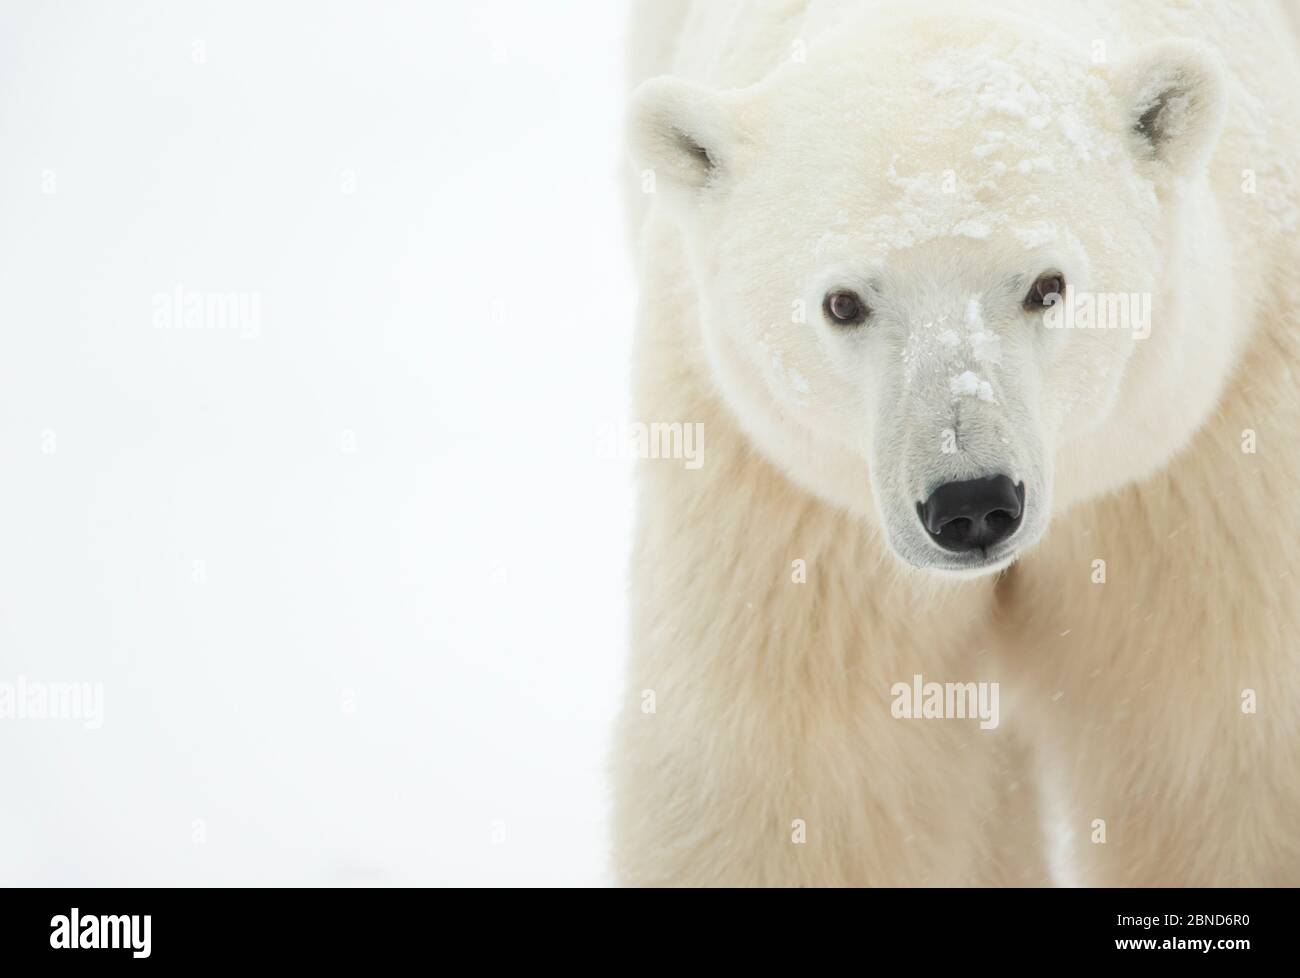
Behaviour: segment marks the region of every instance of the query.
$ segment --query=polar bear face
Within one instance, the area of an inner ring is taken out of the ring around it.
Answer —
[[[750,438],[797,482],[828,500],[879,520],[892,553],[914,567],[963,576],[996,572],[1040,538],[1053,515],[1054,475],[1081,439],[1135,427],[1114,415],[1127,386],[1177,382],[1151,374],[1201,341],[1166,297],[1187,292],[1177,241],[1213,229],[1201,206],[1207,159],[1222,126],[1224,81],[1215,57],[1189,42],[1165,42],[1136,52],[1117,65],[1097,64],[1014,22],[968,36],[994,39],[955,47],[952,19],[843,32],[750,88],[723,92],[669,78],[649,80],[634,94],[631,123],[634,163],[655,176],[655,192],[680,224],[699,290],[702,339],[716,383]],[[1157,406],[1164,418],[1143,421],[1142,465],[1161,464],[1190,437],[1218,389],[1196,402]],[[1136,474],[1109,464],[1070,474],[1069,501],[1110,489]]]

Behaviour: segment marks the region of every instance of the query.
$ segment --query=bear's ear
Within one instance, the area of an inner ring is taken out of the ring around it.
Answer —
[[[652,174],[654,188],[669,193],[675,200],[689,200],[705,189],[715,185],[731,164],[737,139],[732,107],[722,94],[700,85],[665,76],[644,81],[633,93],[628,116],[630,152],[633,163],[643,174]]]
[[[1222,130],[1225,114],[1227,84],[1223,64],[1215,52],[1197,42],[1176,40],[1155,43],[1139,51],[1117,72],[1116,85],[1135,152],[1141,159],[1161,161],[1178,174],[1191,172],[1208,160]]]

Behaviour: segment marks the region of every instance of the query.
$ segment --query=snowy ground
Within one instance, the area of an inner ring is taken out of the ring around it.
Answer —
[[[623,416],[632,297],[616,183],[625,6],[616,2],[147,2],[44,4],[31,0],[0,9],[0,551],[0,684],[87,683],[103,691],[102,726],[74,719],[0,719],[0,884],[581,884],[606,882],[604,766],[623,653],[624,566],[631,507],[626,464],[597,457],[594,431]],[[230,294],[236,306],[200,305],[196,329],[185,324],[194,299]]]

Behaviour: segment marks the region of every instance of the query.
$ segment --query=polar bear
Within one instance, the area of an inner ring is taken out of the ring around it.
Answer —
[[[1300,513],[1297,275],[1300,47],[1290,11],[1280,4],[994,0],[973,4],[855,0],[645,0],[633,14],[629,195],[640,287],[633,395],[639,420],[703,424],[703,466],[642,462],[631,576],[630,663],[614,758],[614,867],[630,885],[1209,885],[1300,883],[1300,610],[1292,578]],[[898,703],[922,685],[1000,690],[1000,723]]]

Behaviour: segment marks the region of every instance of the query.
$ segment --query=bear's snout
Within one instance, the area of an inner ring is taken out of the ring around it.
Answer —
[[[1024,508],[1025,489],[1023,482],[1016,484],[1005,474],[988,477],[944,483],[934,490],[926,501],[917,504],[918,514],[929,536],[942,548],[955,552],[986,550],[1011,537],[1020,526]]]

